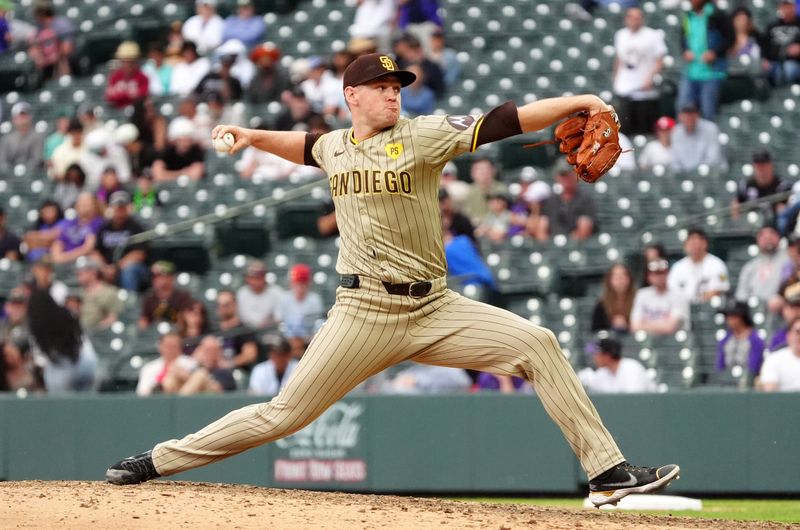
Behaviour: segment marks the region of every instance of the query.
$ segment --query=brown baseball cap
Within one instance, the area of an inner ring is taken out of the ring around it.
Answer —
[[[390,75],[396,76],[399,80],[402,87],[408,86],[415,81],[416,75],[412,72],[400,69],[397,64],[390,56],[377,53],[373,53],[360,56],[356,59],[346,68],[343,78],[343,85],[344,87],[361,85],[379,78]]]

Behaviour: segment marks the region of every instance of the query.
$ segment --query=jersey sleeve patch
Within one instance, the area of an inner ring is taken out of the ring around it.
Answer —
[[[459,131],[463,131],[467,129],[475,122],[475,118],[471,115],[455,116],[448,116],[446,117],[446,121],[450,126]]]

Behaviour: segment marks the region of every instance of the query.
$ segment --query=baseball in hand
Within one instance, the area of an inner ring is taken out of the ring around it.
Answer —
[[[212,143],[214,148],[217,152],[224,153],[229,153],[231,149],[235,143],[235,138],[233,134],[229,132],[222,135],[215,138]]]

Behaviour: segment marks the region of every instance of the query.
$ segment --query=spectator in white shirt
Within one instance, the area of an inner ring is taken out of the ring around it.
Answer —
[[[296,358],[301,357],[309,340],[313,334],[316,320],[323,317],[323,308],[322,299],[318,293],[310,291],[310,286],[312,279],[312,271],[308,265],[300,263],[293,266],[289,271],[290,291],[284,292],[281,301],[277,318],[285,325],[285,335],[292,348],[292,356]]]
[[[686,256],[673,265],[668,277],[668,285],[670,290],[674,290],[680,293],[692,303],[701,303],[706,302],[714,296],[724,294],[730,289],[728,269],[724,262],[720,258],[708,253],[708,238],[704,231],[697,229],[690,229],[683,246]]]
[[[391,36],[393,32],[396,13],[396,0],[357,0],[357,5],[353,23],[349,29],[350,36],[354,39],[368,39],[378,43],[378,48],[382,51],[390,50]]]
[[[199,83],[211,70],[211,64],[208,58],[199,56],[197,52],[197,46],[191,41],[185,41],[181,50],[181,57],[182,61],[174,65],[172,71],[169,86],[170,94],[175,95],[186,96],[193,92]]]
[[[768,392],[800,392],[800,319],[795,319],[789,326],[787,335],[788,347],[777,351],[768,356],[762,365],[759,384],[761,389]]]
[[[617,108],[623,128],[631,134],[645,134],[651,130],[658,114],[659,102],[659,94],[655,84],[655,77],[662,70],[663,58],[667,52],[663,31],[645,26],[642,10],[638,7],[631,7],[625,13],[625,27],[617,31],[614,38],[616,57],[614,65],[614,92],[617,97]]]
[[[300,85],[313,110],[326,116],[338,117],[340,103],[343,104],[342,95],[342,80],[338,79],[327,67],[323,60],[318,56],[313,56],[308,59],[309,72],[307,77]]]
[[[280,287],[268,284],[266,279],[267,269],[263,262],[254,259],[246,268],[245,284],[237,290],[236,297],[240,320],[247,326],[253,329],[261,329],[277,323],[277,317],[280,301],[283,291]]]
[[[275,344],[270,347],[269,360],[258,364],[253,369],[249,382],[249,393],[256,395],[265,395],[272,396],[277,395],[289,379],[299,361],[291,357],[291,347],[284,339]]]
[[[724,158],[719,140],[719,128],[714,122],[701,118],[697,107],[693,102],[683,106],[678,116],[679,124],[674,127],[671,136],[671,146],[672,168],[676,171],[692,171],[702,164],[706,165],[712,168],[727,168],[727,163]]]
[[[578,374],[579,379],[588,392],[605,393],[631,393],[652,392],[656,390],[655,383],[650,379],[644,366],[635,359],[622,357],[622,346],[617,340],[609,338],[603,338],[588,347],[593,354],[593,360],[598,369],[584,368]]]
[[[158,348],[159,358],[153,360],[142,366],[136,391],[139,396],[147,396],[161,390],[163,382],[169,374],[170,369],[174,366],[183,371],[191,372],[197,364],[193,358],[182,355],[182,340],[178,332],[171,332],[163,335],[159,338]]]
[[[672,154],[670,149],[671,141],[671,132],[675,125],[675,120],[667,116],[662,116],[655,122],[655,130],[656,138],[647,143],[638,158],[639,167],[643,169],[648,169],[658,165],[669,167],[672,165]]]
[[[207,55],[214,51],[223,41],[224,21],[216,12],[217,0],[197,0],[195,4],[197,14],[191,17],[185,21],[182,27],[182,34],[185,40],[193,42],[196,44],[198,52],[203,55]]]
[[[669,270],[669,264],[665,259],[659,258],[647,263],[646,270],[647,279],[649,286],[638,290],[634,299],[631,315],[631,332],[641,331],[654,335],[671,335],[689,323],[689,303],[681,294],[667,287],[667,277]]]

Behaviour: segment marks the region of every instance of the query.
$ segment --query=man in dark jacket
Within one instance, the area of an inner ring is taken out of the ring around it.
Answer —
[[[778,19],[771,23],[766,30],[762,47],[762,54],[765,68],[768,72],[770,80],[773,85],[779,85],[797,82],[800,78],[800,19],[795,9],[795,3],[790,0],[780,0],[778,4]]]
[[[721,83],[725,79],[727,66],[726,55],[728,49],[734,44],[734,32],[731,19],[727,13],[715,6],[713,0],[691,0],[691,9],[682,16],[682,35],[681,44],[685,64],[676,104],[678,110],[692,102],[700,108],[702,117],[713,121],[716,115]]]

